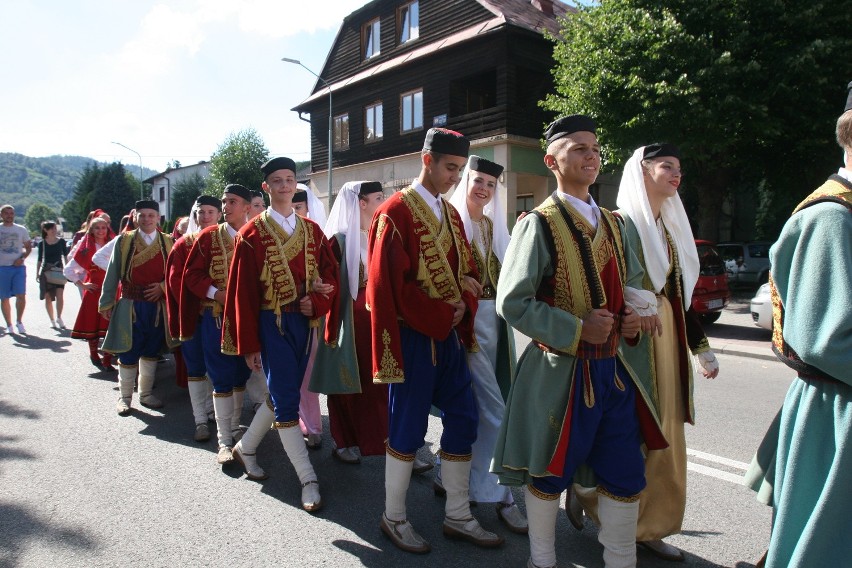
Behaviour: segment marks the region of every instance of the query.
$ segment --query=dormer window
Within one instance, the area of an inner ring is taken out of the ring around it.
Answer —
[[[415,1],[406,4],[399,8],[398,13],[399,43],[401,44],[419,37],[419,2]]]
[[[380,21],[378,18],[364,25],[362,32],[362,40],[364,59],[368,59],[380,53]]]

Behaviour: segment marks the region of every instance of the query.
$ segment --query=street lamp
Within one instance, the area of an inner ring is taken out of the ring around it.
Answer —
[[[144,199],[143,175],[142,168],[142,159],[140,154],[134,150],[119,142],[113,141],[111,143],[118,145],[134,153],[136,153],[139,158],[140,170],[139,169],[140,181],[140,200]]]
[[[328,88],[329,92],[329,115],[328,138],[328,207],[330,211],[332,204],[332,169],[333,147],[332,148],[333,136],[332,91],[331,86],[326,80],[307,67],[298,60],[287,58],[282,58],[281,61],[298,65],[302,67],[312,74]]]

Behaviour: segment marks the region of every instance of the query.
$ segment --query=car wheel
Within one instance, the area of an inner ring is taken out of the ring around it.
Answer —
[[[699,314],[699,320],[704,324],[711,324],[717,321],[721,316],[721,311],[713,312],[703,314]]]

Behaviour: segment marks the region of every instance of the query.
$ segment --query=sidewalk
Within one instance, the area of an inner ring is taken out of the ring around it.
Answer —
[[[712,348],[718,354],[732,355],[774,361],[778,360],[771,349],[771,332],[755,325],[751,316],[749,303],[754,291],[736,291],[731,302],[724,310],[721,317],[716,323],[704,326],[705,332]]]

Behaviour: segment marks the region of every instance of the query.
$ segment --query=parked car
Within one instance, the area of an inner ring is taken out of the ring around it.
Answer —
[[[772,331],[772,307],[770,289],[769,284],[767,283],[760,286],[755,296],[751,299],[750,306],[750,311],[755,325],[768,330]]]
[[[709,324],[718,320],[724,307],[730,302],[731,294],[729,290],[725,264],[712,242],[703,240],[695,240],[700,266],[699,276],[692,297],[692,307],[698,315],[702,323]]]
[[[757,286],[767,282],[770,267],[769,254],[769,249],[772,243],[764,241],[755,241],[751,242],[733,242],[719,243],[717,247],[718,251],[725,263],[728,274],[729,285]]]

